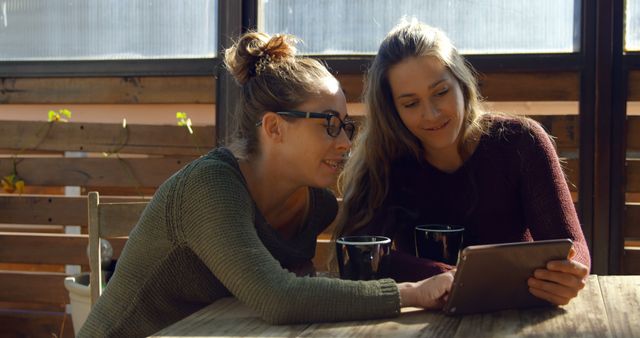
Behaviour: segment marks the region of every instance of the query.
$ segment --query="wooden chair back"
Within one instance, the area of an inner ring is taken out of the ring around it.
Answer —
[[[88,222],[89,244],[90,279],[91,293],[91,302],[93,306],[102,292],[102,287],[103,273],[101,267],[101,261],[100,238],[126,237],[137,223],[148,202],[132,202],[100,203],[98,192],[88,192]]]

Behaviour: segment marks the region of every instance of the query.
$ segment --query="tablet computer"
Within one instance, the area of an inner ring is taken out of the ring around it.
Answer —
[[[470,246],[464,249],[461,253],[449,298],[444,308],[446,314],[467,314],[494,311],[508,309],[547,306],[551,304],[532,295],[528,290],[527,279],[532,276],[535,269],[545,267],[548,261],[566,259],[573,242],[569,239],[539,241]]]

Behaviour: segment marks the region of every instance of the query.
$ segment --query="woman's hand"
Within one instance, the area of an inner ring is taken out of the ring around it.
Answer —
[[[546,269],[535,269],[534,276],[528,279],[529,290],[534,296],[548,301],[556,305],[565,305],[578,295],[578,292],[583,289],[586,283],[586,278],[589,272],[589,268],[583,264],[572,259],[576,254],[576,250],[572,247],[567,260],[555,261],[551,261],[547,263]]]
[[[446,301],[446,298],[451,288],[454,277],[455,270],[443,273],[415,283],[400,283],[398,286],[400,293],[401,303],[401,307],[419,307],[427,309],[439,309],[443,307]]]

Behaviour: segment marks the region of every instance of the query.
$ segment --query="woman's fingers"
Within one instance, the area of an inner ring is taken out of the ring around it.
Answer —
[[[557,296],[562,298],[566,298],[570,299],[576,297],[578,293],[583,287],[578,284],[569,286],[536,278],[529,278],[528,282],[528,286]]]
[[[585,278],[588,274],[588,268],[579,262],[567,260],[561,261],[552,261],[547,264],[547,269],[535,269],[533,278],[529,278],[528,283],[531,293],[536,296],[557,305],[564,305],[577,296],[580,290],[584,288],[586,284]]]
[[[581,263],[573,260],[560,260],[558,261],[551,261],[547,263],[546,270],[551,271],[562,272],[570,274],[583,279],[590,273],[588,267]]]
[[[419,287],[420,291],[421,306],[428,309],[438,309],[443,307],[445,303],[445,297],[450,291],[454,277],[452,272],[445,272],[422,281]]]
[[[536,269],[534,272],[534,278],[539,280],[551,282],[567,287],[577,290],[583,289],[586,283],[583,275],[562,271],[555,271],[544,269]]]
[[[551,293],[545,290],[539,289],[532,287],[529,288],[530,293],[537,297],[545,300],[553,304],[558,305],[564,305],[568,304],[571,299],[571,298],[560,296],[556,294]]]

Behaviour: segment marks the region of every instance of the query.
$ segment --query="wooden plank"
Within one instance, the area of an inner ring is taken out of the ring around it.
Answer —
[[[640,192],[640,159],[627,159],[626,166],[626,185],[625,183],[626,192]]]
[[[43,196],[28,196],[6,195],[0,197],[0,223],[46,225],[46,224],[55,225],[81,225],[86,226],[87,222],[87,216],[86,209],[87,202],[86,197]]]
[[[623,274],[640,275],[640,249],[625,249],[623,253],[622,263],[623,269]]]
[[[182,76],[160,77],[106,77],[32,78],[3,78],[0,82],[0,103],[13,104],[34,104],[87,103],[129,104],[136,103],[215,103],[215,78],[211,76]]]
[[[247,337],[245,336],[257,337],[261,336],[268,337],[298,337],[309,324],[291,325],[271,325],[260,319],[256,313],[249,310],[244,304],[231,297],[218,300],[214,304],[209,306],[170,326],[152,335],[151,337],[173,337],[184,336],[193,337],[216,336],[210,329],[216,327],[218,332],[233,333],[228,336]]]
[[[0,224],[30,225],[72,225],[87,226],[87,197],[83,196],[75,197],[50,195],[48,196],[24,195],[0,195]],[[101,198],[104,203],[125,202],[131,202],[140,201],[140,198],[134,197],[115,197],[106,196]],[[35,226],[31,228],[37,229]]]
[[[533,115],[529,117],[537,121],[544,126],[548,133],[553,136],[555,141],[557,150],[560,156],[577,158],[578,155],[580,131],[579,126],[579,116],[575,115]]]
[[[624,216],[623,233],[623,237],[628,238],[640,238],[640,203],[626,203],[625,206]]]
[[[580,77],[578,72],[556,72],[550,73],[532,72],[530,73],[485,73],[479,75],[480,90],[486,101],[579,101],[579,81]]]
[[[392,319],[374,320],[351,322],[325,323],[311,324],[300,336],[307,337],[394,337],[454,337],[460,324],[464,318],[460,316],[445,316],[439,311],[425,311],[421,309],[413,308],[403,308],[400,316]],[[473,337],[478,336],[477,332],[474,333]]]
[[[0,337],[49,337],[70,338],[74,338],[74,331],[71,316],[63,311],[56,312],[46,311],[7,310],[6,310],[0,309]]]
[[[332,253],[331,251],[334,250],[335,246],[331,244],[330,240],[326,239],[318,238],[316,245],[316,250],[315,255],[313,259],[313,263],[317,272],[324,272],[329,271],[329,260]]]
[[[129,125],[125,128],[120,124],[90,123],[57,123],[26,121],[3,121],[0,125],[0,147],[6,151],[12,150],[16,152],[23,150],[107,152],[171,155],[190,155],[199,156],[209,151],[215,144],[215,130],[213,126],[192,127],[194,133],[190,134],[185,126]]]
[[[64,287],[64,279],[67,275],[63,273],[39,272],[28,272],[0,271],[0,300],[10,302],[42,303],[59,304],[69,304],[68,293]]]
[[[157,187],[114,187],[92,186],[90,185],[81,187],[81,194],[85,195],[92,191],[96,191],[102,196],[113,196],[126,197],[138,199],[150,199],[155,193]]]
[[[464,316],[454,337],[475,337],[480,333],[484,337],[515,336],[546,336],[550,334],[555,334],[562,336],[570,332],[573,336],[584,337],[607,337],[611,335],[611,329],[607,322],[607,313],[603,303],[597,276],[589,276],[586,287],[581,292],[579,297],[575,298],[567,305],[560,308],[542,308],[526,310],[526,314],[513,310],[499,312],[499,315],[472,315]]]
[[[640,321],[637,319],[640,318],[640,276],[599,276],[599,282],[613,335],[615,337],[636,337],[640,336]]]
[[[60,158],[55,159],[43,158],[22,158],[18,160],[17,169],[20,175],[28,185],[47,185],[58,186],[62,185],[77,186],[106,186],[129,187],[133,186],[148,187],[157,187],[173,174],[194,159],[196,157],[180,156],[181,157],[163,158]],[[13,159],[0,159],[0,172],[11,172],[13,168]]]
[[[88,235],[56,234],[10,233],[9,232],[0,233],[0,261],[4,263],[23,263],[46,264],[67,264],[88,265],[87,249],[88,241]],[[126,238],[111,238],[109,240],[114,250],[114,258],[118,258],[126,242]]]
[[[21,263],[0,263],[0,270],[22,271],[47,272],[65,272],[65,265],[61,264],[41,264],[27,263],[29,264]]]
[[[18,310],[40,311],[49,312],[60,312],[65,311],[66,305],[62,304],[42,304],[34,303],[14,302],[10,302],[0,301],[0,312],[5,310],[9,311]]]
[[[640,157],[640,116],[627,116],[626,130],[627,136],[626,140],[627,152],[627,157]]]
[[[562,165],[569,187],[570,191],[579,191],[579,159],[562,159]]]
[[[640,71],[635,70],[633,71],[629,71],[628,81],[627,100],[630,101],[640,101]]]
[[[100,227],[100,236],[105,238],[121,236],[128,236],[129,232],[137,223],[143,211],[149,203],[146,202],[131,202],[127,203],[100,203],[99,208],[98,215]]]
[[[26,225],[22,224],[0,224],[0,232],[9,232],[32,233],[64,233],[64,226],[58,225],[36,225],[30,224]]]

